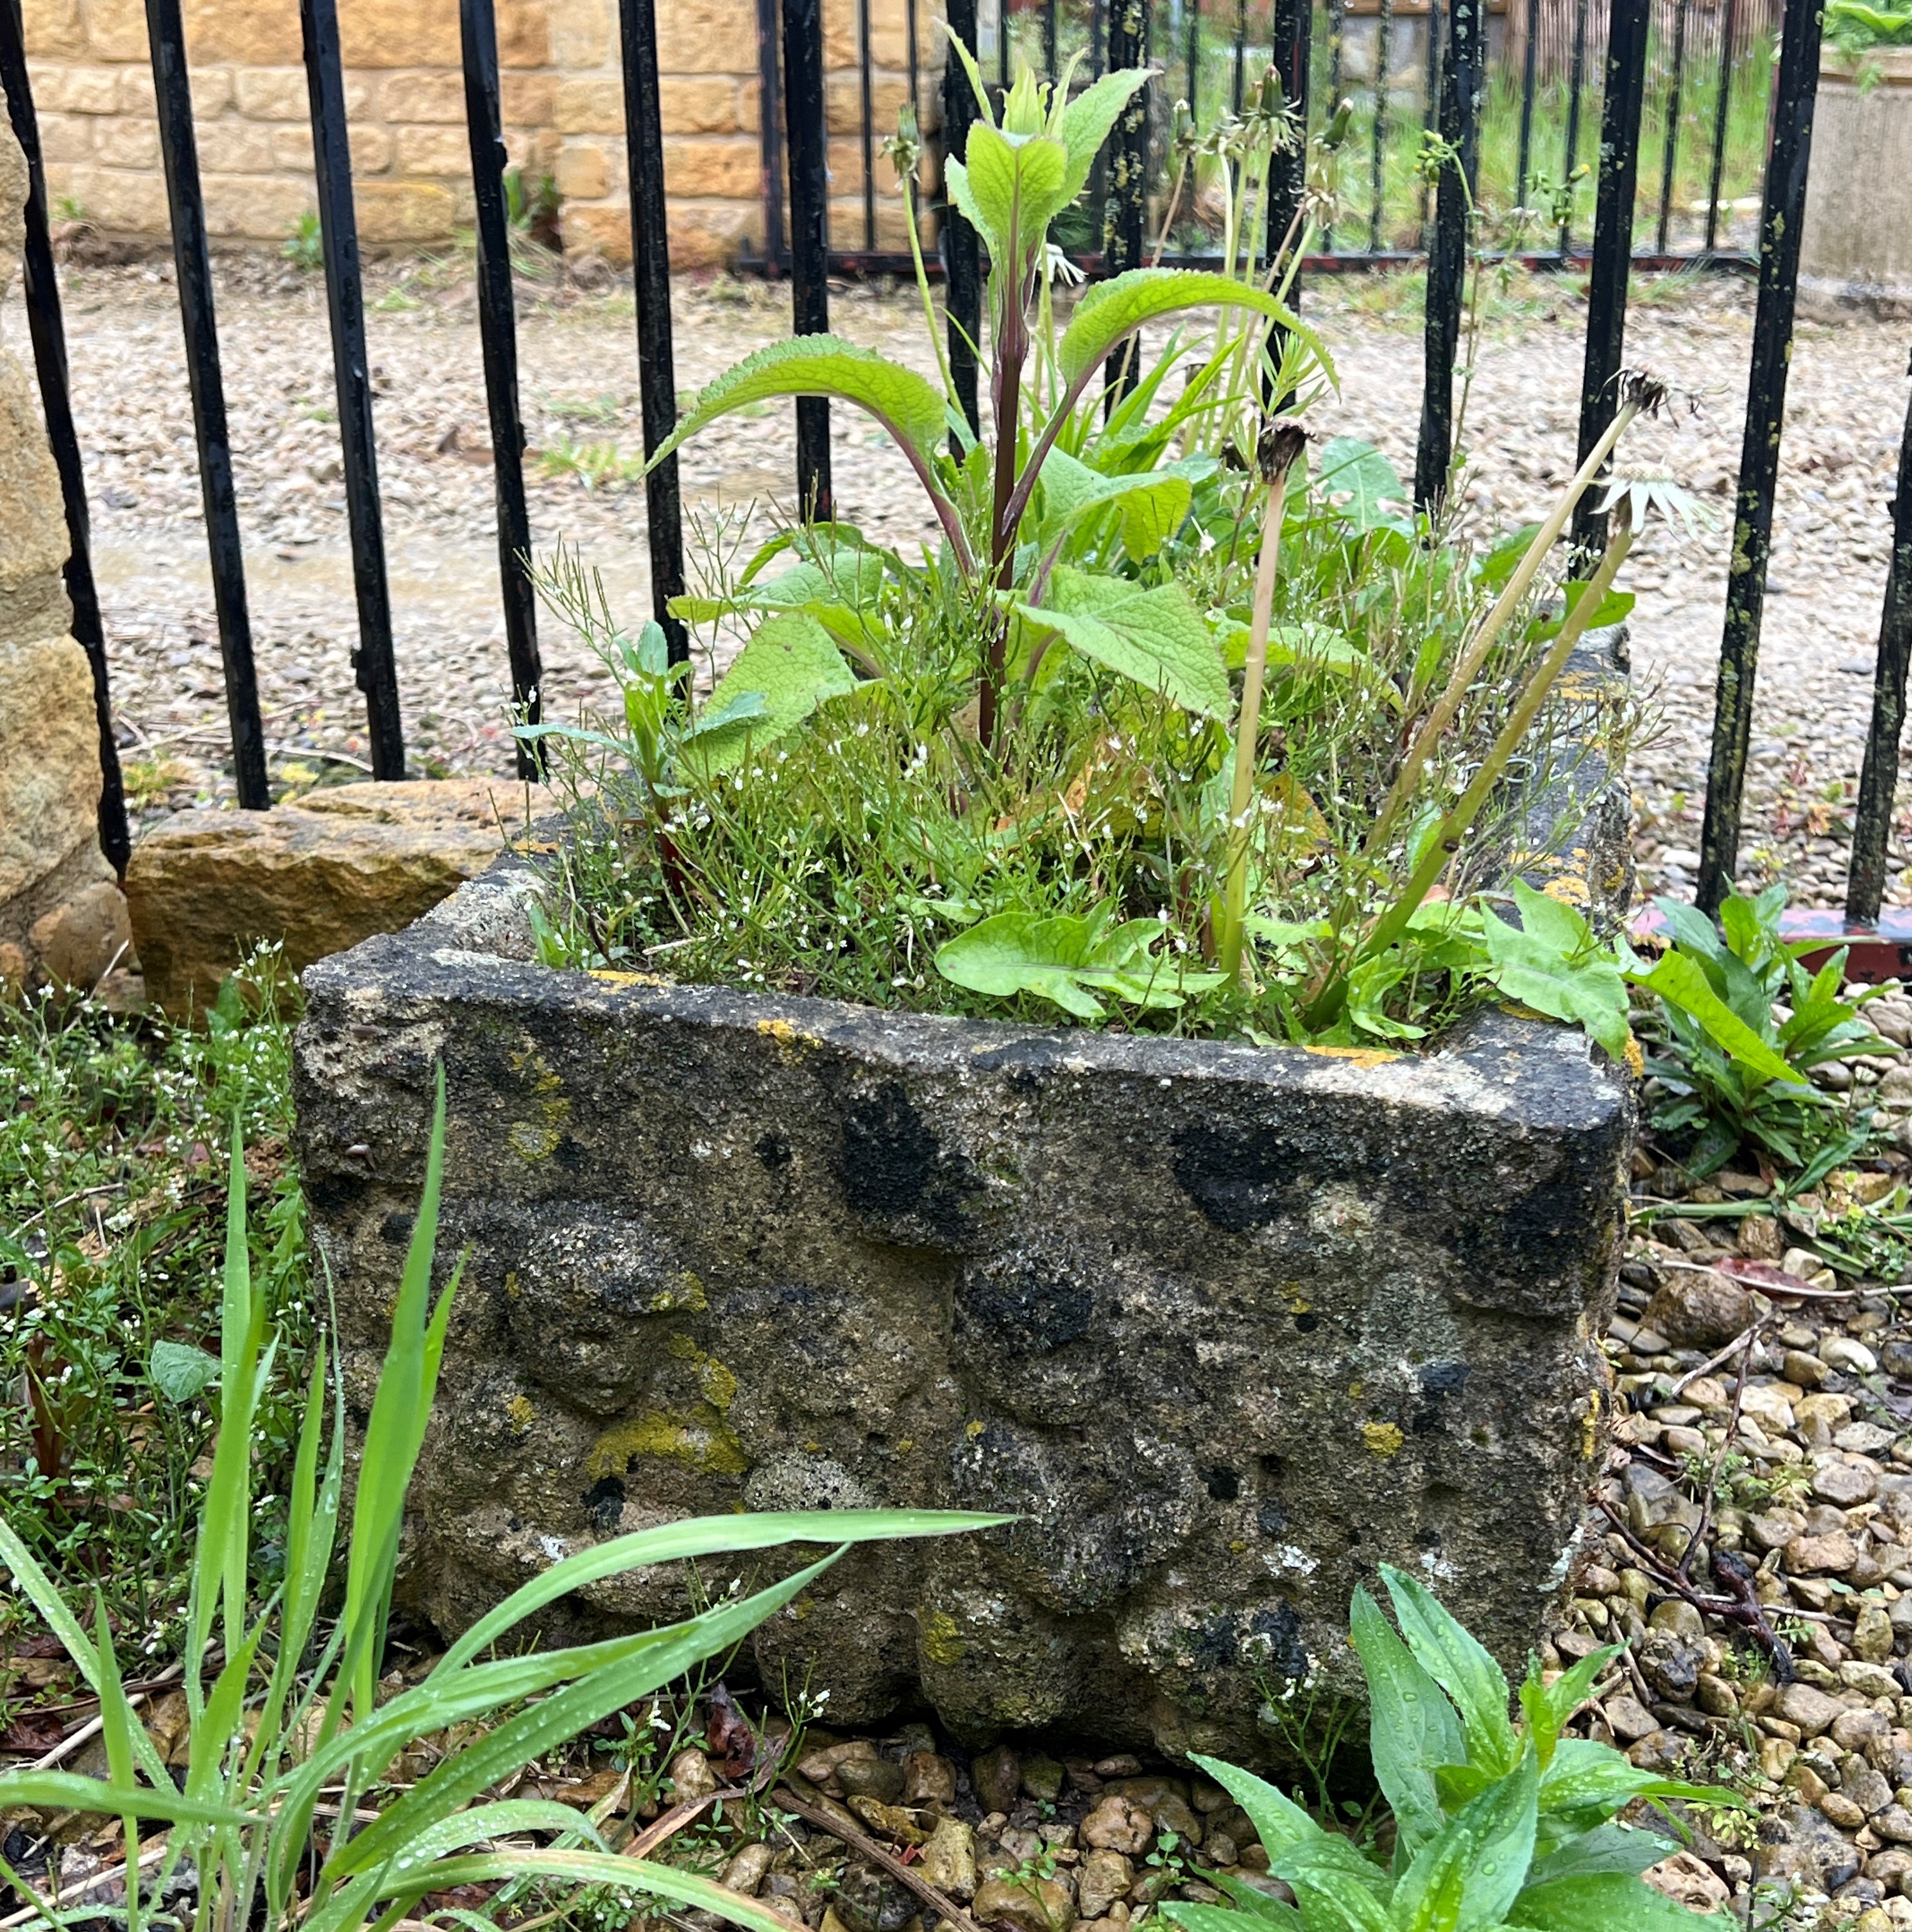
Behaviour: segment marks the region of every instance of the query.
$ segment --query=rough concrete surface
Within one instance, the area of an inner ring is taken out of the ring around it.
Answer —
[[[581,1544],[686,1513],[863,1503],[1001,1508],[1022,1520],[980,1538],[859,1552],[757,1637],[757,1665],[770,1680],[830,1690],[833,1718],[866,1720],[923,1693],[959,1736],[1060,1724],[1122,1741],[1265,1756],[1252,1727],[1259,1681],[1345,1670],[1348,1596],[1384,1559],[1415,1570],[1504,1658],[1523,1655],[1557,1588],[1601,1438],[1604,1372],[1592,1337],[1610,1304],[1628,1102],[1577,1032],[1490,1015],[1433,1058],[1285,1051],[883,1013],[836,1004],[554,971],[525,962],[523,862],[509,859],[411,929],[313,968],[296,1054],[300,1145],[315,1232],[336,1281],[352,1401],[368,1402],[423,1172],[434,1061],[443,1060],[450,1093],[440,1275],[470,1250],[419,1480],[404,1588],[443,1629],[461,1628],[523,1578]],[[552,1640],[682,1608],[680,1577],[621,1577],[553,1607]]]

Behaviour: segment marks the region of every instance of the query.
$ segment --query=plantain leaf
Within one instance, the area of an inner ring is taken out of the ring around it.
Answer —
[[[1155,958],[1148,950],[1163,932],[1158,921],[1145,918],[1109,926],[1106,908],[1081,916],[1008,912],[993,914],[944,943],[935,956],[938,970],[952,982],[986,994],[1006,998],[1026,992],[1049,1000],[1081,1019],[1095,1022],[1106,1016],[1093,992],[1102,992],[1145,1009],[1173,1009],[1182,1005],[1185,992],[1208,990],[1226,977],[1218,973],[1182,973],[1175,959]]]

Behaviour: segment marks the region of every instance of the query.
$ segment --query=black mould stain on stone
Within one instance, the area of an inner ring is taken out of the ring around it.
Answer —
[[[843,1185],[846,1199],[854,1212],[885,1217],[909,1214],[921,1206],[935,1178],[939,1144],[937,1136],[919,1117],[899,1082],[884,1082],[873,1095],[852,1104],[846,1112],[843,1128]]]
[[[623,1481],[613,1474],[602,1477],[581,1498],[595,1529],[601,1534],[607,1534],[616,1528],[627,1498]]]
[[[1066,1274],[1012,1256],[992,1264],[965,1268],[957,1289],[956,1304],[959,1333],[1009,1354],[1018,1357],[1055,1351],[1088,1334],[1092,1324],[1095,1301],[1092,1289]]]
[[[767,1172],[776,1173],[788,1166],[794,1157],[789,1140],[782,1132],[772,1130],[765,1132],[754,1142],[753,1150],[761,1163]]]
[[[1301,1179],[1298,1152],[1289,1140],[1266,1128],[1236,1129],[1203,1124],[1184,1128],[1174,1136],[1173,1170],[1176,1180],[1211,1222],[1229,1232],[1243,1234],[1275,1220],[1283,1210],[1283,1196]]]
[[[1306,1680],[1310,1672],[1310,1660],[1302,1639],[1301,1620],[1292,1605],[1283,1600],[1268,1609],[1258,1612],[1250,1619],[1248,1642],[1243,1647],[1253,1652],[1255,1662],[1265,1667],[1276,1680],[1292,1684]]]
[[[1418,1436],[1441,1432],[1446,1425],[1446,1405],[1449,1398],[1460,1396],[1471,1372],[1471,1365],[1462,1361],[1430,1364],[1420,1370],[1418,1378],[1421,1399],[1410,1420],[1410,1432]]]
[[[1235,1500],[1240,1495],[1240,1478],[1235,1470],[1223,1467],[1215,1467],[1205,1472],[1205,1480],[1208,1496],[1214,1500],[1226,1502]]]
[[[414,1222],[414,1216],[410,1213],[395,1211],[386,1214],[380,1225],[380,1235],[382,1240],[390,1246],[403,1246],[410,1240]]]

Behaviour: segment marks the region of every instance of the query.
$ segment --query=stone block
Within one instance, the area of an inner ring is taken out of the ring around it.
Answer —
[[[629,210],[623,204],[599,204],[566,205],[560,212],[560,226],[565,252],[571,257],[597,254],[615,267],[628,267],[632,260]],[[671,243],[674,269],[689,266],[678,260],[676,228],[677,204],[671,206]]]
[[[742,136],[665,139],[662,146],[666,179],[671,198],[757,199],[761,189],[761,151],[755,140]]]
[[[668,226],[673,268],[683,271],[722,268],[734,260],[741,250],[746,236],[756,236],[761,246],[761,202],[680,200],[674,197],[669,205]],[[627,228],[624,257],[628,260],[629,252]]]
[[[124,233],[165,237],[170,232],[170,216],[163,178],[158,170],[131,170],[90,166],[75,172],[71,190],[86,208],[90,218],[102,228]]]
[[[125,964],[132,954],[131,934],[125,896],[116,880],[109,878],[95,880],[38,918],[28,931],[28,959],[50,980],[69,988],[90,991],[115,967]]]
[[[410,1603],[450,1632],[559,1557],[636,1525],[742,1508],[950,1506],[1015,1512],[1020,1521],[986,1535],[852,1552],[799,1619],[775,1619],[752,1639],[761,1677],[828,1689],[833,1720],[861,1724],[923,1699],[959,1736],[1085,1722],[1117,1746],[1265,1761],[1256,1684],[1320,1672],[1325,1690],[1358,1684],[1345,1634],[1350,1591],[1388,1561],[1427,1577],[1488,1648],[1518,1670],[1565,1574],[1586,1485],[1602,1466],[1601,1320],[1621,1238],[1629,1096],[1577,1032],[1488,1013],[1436,1054],[1362,1057],[926,1016],[542,968],[509,902],[533,882],[509,862],[418,925],[311,969],[295,1053],[299,1145],[317,1239],[333,1266],[347,1378],[363,1387],[379,1358],[424,1162],[436,1060],[449,1071],[442,1251],[470,1252],[411,1509]],[[675,1614],[683,1582],[644,1574],[587,1588],[542,1628],[557,1642]]]
[[[284,239],[302,216],[312,211],[314,195],[312,183],[263,174],[207,175],[203,177],[209,235],[221,238],[277,242]]]
[[[553,75],[523,72],[507,72],[500,76],[501,112],[505,123],[546,127],[554,124],[558,80]]]
[[[197,130],[200,166],[205,172],[223,173],[266,172],[284,164],[276,142],[285,135],[299,135],[305,137],[305,166],[310,170],[311,142],[305,130],[227,118],[200,123]]]
[[[83,866],[75,887],[110,873],[97,848],[97,813],[101,788],[98,726],[90,669],[80,646],[69,638],[58,636],[19,642],[0,640],[0,938],[22,940],[31,922],[47,910],[38,888],[90,850],[98,866]]]
[[[461,124],[456,127],[426,126],[399,127],[394,130],[395,164],[402,174],[417,176],[455,176],[470,173],[470,151],[466,130]]]
[[[130,169],[156,169],[161,165],[156,123],[130,116],[114,116],[100,119],[95,124],[94,147],[96,159],[104,165]]]
[[[737,72],[754,65],[756,33],[755,10],[749,0],[674,0],[674,4],[659,9],[658,32],[660,71],[665,74],[683,75]]]
[[[1828,48],[1822,58],[1813,130],[1816,165],[1808,178],[1806,214],[1801,237],[1800,290],[1819,303],[1863,306],[1883,314],[1912,314],[1912,48],[1877,48],[1850,60]]]
[[[118,111],[156,118],[156,98],[149,65],[129,64],[118,68]],[[224,110],[233,100],[233,74],[229,68],[207,69],[191,77],[196,120]]]
[[[455,70],[461,66],[458,8],[441,0],[359,0],[359,4],[341,7],[340,24],[342,64],[347,67],[374,68],[433,67]],[[501,42],[505,34],[509,9],[501,10],[499,26]]]
[[[622,84],[615,77],[566,76],[557,81],[552,118],[556,130],[561,134],[599,133],[623,134],[624,128]],[[671,129],[671,117],[667,105],[662,124],[667,132]],[[665,82],[659,91],[682,84]]]
[[[379,92],[381,113],[389,122],[464,125],[465,118],[461,75],[458,71],[422,70],[393,74],[385,77]]]
[[[95,134],[104,124],[89,116],[42,110],[38,119],[43,159],[49,164],[83,163],[92,158]]]
[[[0,348],[0,645],[33,640],[65,632],[70,614],[61,573],[68,554],[68,542],[58,476],[43,426],[37,395],[18,358]],[[7,230],[17,226],[17,203],[11,203],[0,222],[0,294],[4,294],[19,259],[17,247],[10,245]],[[8,128],[0,156],[20,154]],[[9,193],[13,184],[0,162],[0,194]]]
[[[460,206],[452,191],[442,185],[420,182],[355,182],[354,194],[361,238],[367,242],[392,244],[442,241],[451,236],[458,218]]]
[[[59,63],[34,70],[32,76],[35,103],[44,116],[50,111],[101,116],[118,111],[121,104],[119,68],[113,66]]]
[[[354,175],[382,172],[391,166],[395,144],[390,132],[376,122],[348,124],[348,138]],[[310,143],[309,129],[306,136],[308,153]]]
[[[209,1004],[225,974],[260,940],[281,940],[294,971],[374,934],[400,929],[492,862],[504,844],[501,826],[522,824],[524,790],[509,779],[461,779],[348,785],[309,794],[299,803],[258,813],[203,809],[179,813],[149,832],[134,848],[126,881],[133,925],[150,999],[176,1015]]]
[[[149,55],[143,0],[88,0],[89,50],[95,58],[119,62],[146,62]]]
[[[228,61],[244,68],[267,68],[296,66],[302,57],[298,0],[182,0],[188,59],[191,62]],[[348,22],[353,16],[352,9],[342,9]]]
[[[748,114],[740,108],[738,82],[726,78],[665,80],[659,85],[662,129],[665,134],[725,134],[755,130],[754,97]]]
[[[263,163],[246,162],[247,166],[263,166],[280,170],[311,172],[314,167],[314,146],[309,127],[287,126],[248,128],[248,133],[261,140],[266,157]],[[352,156],[355,169],[365,166],[354,144]]]
[[[62,59],[83,57],[88,50],[87,34],[80,0],[23,0],[22,11],[25,45],[29,56],[35,59]]]
[[[907,76],[873,75],[871,86],[872,127],[879,176],[894,176],[882,154],[882,143],[896,133],[899,108],[910,98]],[[826,76],[826,105],[828,129],[834,135],[860,135],[863,93],[860,74],[853,71]]]
[[[302,68],[273,69],[241,68],[235,76],[235,93],[240,112],[250,119],[303,122],[309,119],[309,100],[306,79]]]
[[[557,155],[554,178],[560,194],[568,199],[594,200],[601,200],[610,189],[611,170],[604,149],[594,142],[568,142]]]
[[[549,0],[548,14],[550,64],[566,74],[577,74],[603,67],[616,58],[615,17],[612,0]]]
[[[540,68],[550,63],[550,38],[545,0],[506,0],[499,8],[497,21],[500,65],[504,69]]]

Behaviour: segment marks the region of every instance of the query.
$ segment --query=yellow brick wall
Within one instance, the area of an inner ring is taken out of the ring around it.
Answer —
[[[456,0],[338,0],[347,110],[362,239],[372,245],[442,242],[472,218]],[[566,249],[627,263],[630,253],[617,0],[497,0],[503,118],[509,155],[531,178],[556,181]],[[216,241],[278,242],[315,206],[297,0],[183,0],[208,229]],[[167,225],[142,0],[24,0],[29,52],[52,194],[109,232],[160,236]],[[707,268],[763,244],[755,0],[656,0],[662,123],[674,266]],[[841,248],[863,244],[856,0],[824,0],[834,241]],[[901,199],[881,148],[908,90],[905,0],[869,0],[880,247],[905,246]],[[941,70],[940,0],[919,0],[918,46],[925,121],[933,127]]]

